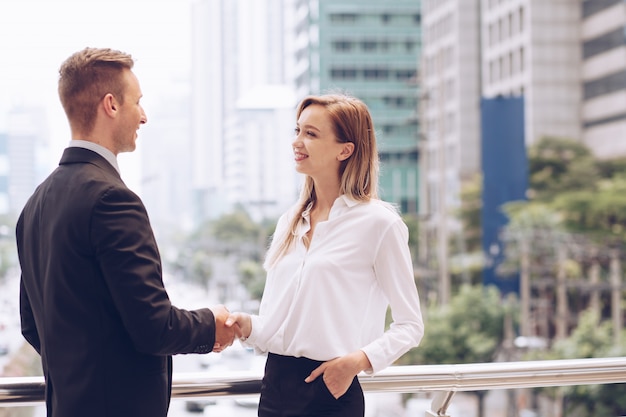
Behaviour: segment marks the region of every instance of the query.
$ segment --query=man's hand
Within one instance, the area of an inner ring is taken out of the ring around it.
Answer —
[[[224,305],[218,305],[211,308],[215,318],[215,343],[213,348],[213,352],[221,352],[233,343],[235,337],[237,332],[241,332],[238,326],[226,326],[225,323],[230,314]]]
[[[323,380],[331,394],[337,399],[346,393],[356,375],[360,372],[371,367],[369,360],[363,351],[359,350],[342,357],[339,357],[323,363],[318,367],[312,371],[310,375],[305,380],[308,384],[323,374]]]

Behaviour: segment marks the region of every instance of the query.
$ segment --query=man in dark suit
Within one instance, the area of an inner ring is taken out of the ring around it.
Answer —
[[[172,355],[182,353],[205,353],[222,350],[231,344],[238,330],[224,327],[229,312],[222,306],[188,311],[173,306],[163,285],[160,256],[146,211],[139,197],[126,187],[120,176],[116,158],[119,152],[134,151],[138,128],[148,120],[139,102],[142,95],[138,80],[132,71],[133,61],[131,55],[108,49],[87,48],[70,56],[60,68],[59,95],[70,124],[72,140],[63,154],[59,166],[36,190],[23,209],[16,228],[19,259],[22,271],[20,297],[22,332],[27,341],[40,353],[46,385],[46,401],[48,417],[166,417],[171,395]]]

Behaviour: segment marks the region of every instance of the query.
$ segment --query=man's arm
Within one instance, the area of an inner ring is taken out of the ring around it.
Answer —
[[[31,344],[36,351],[40,354],[40,340],[30,302],[22,279],[20,277],[20,306],[21,330],[22,334],[29,344]]]

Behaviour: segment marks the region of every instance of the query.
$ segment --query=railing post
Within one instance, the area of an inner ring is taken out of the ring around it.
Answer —
[[[455,393],[454,391],[437,391],[434,396],[431,405],[431,409],[426,411],[425,417],[456,417],[454,416],[450,416],[447,412],[447,410]]]

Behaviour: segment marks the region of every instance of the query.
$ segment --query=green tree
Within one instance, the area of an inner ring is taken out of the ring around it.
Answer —
[[[538,200],[550,200],[555,194],[571,190],[594,190],[599,177],[599,172],[591,152],[584,144],[568,139],[544,137],[528,149],[530,198]]]
[[[459,293],[452,297],[451,302],[446,305],[433,305],[428,307],[425,315],[426,319],[425,334],[420,345],[401,358],[400,364],[447,364],[491,362],[495,357],[500,347],[504,337],[504,328],[505,308],[501,300],[499,291],[493,286],[488,287],[464,285],[460,289]],[[485,391],[477,391],[473,393],[479,398],[479,417],[484,416],[484,401]]]
[[[461,206],[458,214],[463,226],[466,250],[469,252],[482,251],[481,240],[482,236],[481,231],[482,190],[482,175],[477,175],[469,181],[465,182],[461,189]]]
[[[409,240],[408,242],[414,264],[415,264],[419,254],[419,218],[414,214],[409,213],[402,216],[405,224],[406,224],[409,231]]]
[[[176,260],[171,263],[172,267],[183,275],[186,279],[204,286],[208,289],[213,272],[213,266],[217,260],[226,258],[231,263],[241,282],[248,290],[252,298],[258,299],[263,292],[264,274],[261,263],[268,245],[268,235],[275,227],[275,222],[267,221],[261,224],[254,222],[245,210],[238,208],[232,212],[227,213],[215,220],[205,222],[183,240],[180,246]]]
[[[604,160],[597,160],[596,163],[598,170],[598,172],[601,178],[612,178],[616,176],[623,175],[626,171],[626,157],[620,157],[612,159]]]
[[[450,242],[451,252],[457,254],[450,259],[450,271],[453,275],[453,282],[457,285],[470,283],[475,285],[482,282],[482,274],[484,263],[484,258],[482,252],[481,212],[482,208],[482,175],[477,175],[470,180],[465,182],[461,189],[461,204],[456,214],[461,224],[461,228],[455,233]]]
[[[543,202],[559,213],[567,230],[574,233],[583,233],[599,242],[608,239],[613,243],[626,243],[626,175],[626,157],[612,160],[597,160],[584,144],[572,140],[555,138],[544,138],[529,148],[529,175],[531,203]]]
[[[626,243],[626,178],[623,174],[598,181],[597,188],[593,190],[572,191],[559,194],[553,199],[551,206],[561,213],[565,227],[572,232],[583,233],[597,241],[609,241],[616,244]]]
[[[596,312],[592,310],[587,310],[580,316],[578,325],[568,338],[555,342],[550,351],[529,354],[527,358],[540,360],[555,359],[564,359],[626,356],[626,336],[618,346],[614,345],[614,338],[611,321],[601,321]],[[626,390],[626,384],[609,384],[587,385],[538,389],[552,398],[563,398],[564,415],[579,415],[599,417],[609,417],[622,415],[626,407],[626,398],[623,394]]]
[[[242,209],[238,209],[230,213],[227,213],[211,224],[211,231],[214,238],[221,242],[238,244],[246,242],[256,242],[259,234],[259,225],[252,221],[247,212]]]
[[[265,271],[260,263],[250,260],[244,260],[239,265],[239,275],[242,283],[249,293],[251,299],[260,300],[263,294],[265,283],[265,278],[266,276]]]

